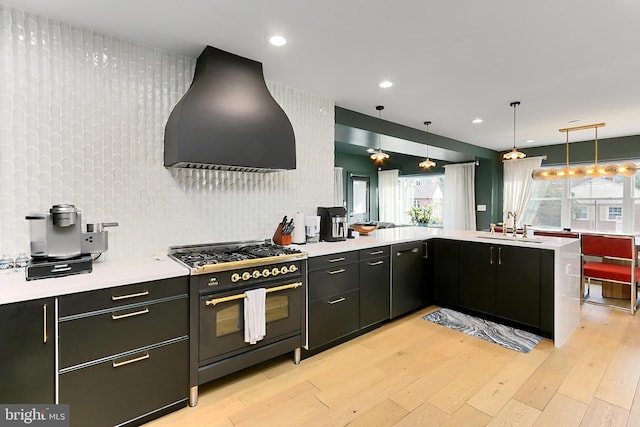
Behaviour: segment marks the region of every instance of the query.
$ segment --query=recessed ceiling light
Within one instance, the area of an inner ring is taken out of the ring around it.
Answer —
[[[269,43],[275,46],[281,46],[285,45],[287,41],[283,36],[277,35],[273,35],[268,38]]]
[[[572,120],[568,121],[569,124],[578,122],[581,120],[577,119]]]
[[[377,151],[373,148],[368,148],[366,151],[369,153],[374,153]]]
[[[472,122],[474,124],[478,124],[483,122],[483,119],[479,118],[475,118],[477,119],[473,119]]]
[[[393,83],[387,80],[383,81],[379,84],[379,87],[384,88],[388,88],[394,85],[393,84]]]
[[[526,143],[532,143],[536,141],[532,139],[531,139],[529,139],[524,142]]]

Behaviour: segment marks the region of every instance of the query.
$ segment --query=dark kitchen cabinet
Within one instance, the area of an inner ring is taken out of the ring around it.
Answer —
[[[434,299],[436,304],[454,307],[459,305],[460,293],[459,287],[461,266],[460,249],[460,242],[456,240],[440,239],[433,240],[433,253],[434,283]]]
[[[459,288],[460,292],[459,307],[503,319],[549,336],[553,336],[553,251],[535,248],[505,245],[500,245],[472,242],[460,242],[460,275]]]
[[[308,328],[309,349],[315,349],[329,344],[359,330],[360,320],[359,255],[357,251],[353,251],[309,259],[309,278],[308,285],[309,289]]]
[[[481,312],[491,314],[495,313],[496,307],[496,294],[495,269],[498,249],[493,245],[469,242],[460,242],[460,258],[461,262],[459,286],[459,303],[462,307]]]
[[[70,405],[71,426],[108,426],[124,424],[136,425],[186,405],[188,396],[188,350],[189,346],[188,277],[173,278],[63,296],[59,298],[59,402]]]
[[[55,402],[55,311],[55,298],[49,298],[23,302],[13,303],[0,306],[0,379],[0,402],[6,404],[43,404]]]
[[[390,317],[390,261],[389,256],[390,250],[390,246],[382,246],[364,250],[360,250],[360,263],[359,267],[360,275],[360,328],[364,328],[389,319]]]
[[[424,307],[426,298],[426,265],[424,247],[424,242],[420,241],[391,245],[392,278],[391,291],[391,319],[418,309]]]

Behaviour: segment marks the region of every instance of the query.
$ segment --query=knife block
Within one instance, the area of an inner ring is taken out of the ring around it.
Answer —
[[[279,245],[284,246],[290,245],[292,241],[292,237],[291,234],[284,235],[282,234],[283,228],[282,224],[278,224],[278,226],[272,238],[272,239],[274,243]]]

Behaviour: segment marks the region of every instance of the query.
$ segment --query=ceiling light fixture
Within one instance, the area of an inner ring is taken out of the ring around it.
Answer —
[[[288,42],[287,41],[283,36],[277,35],[273,35],[268,38],[269,43],[275,46],[279,47],[284,45]]]
[[[370,158],[375,161],[377,162],[381,162],[386,159],[390,158],[389,154],[385,153],[381,150],[380,139],[380,132],[378,132],[378,151],[372,154],[371,154]],[[384,108],[384,106],[380,105],[375,107],[378,111],[379,117],[378,117],[380,120],[381,116],[381,112]]]
[[[472,122],[474,124],[479,124],[483,122],[483,119],[479,118],[475,118],[477,119],[473,119]]]
[[[566,134],[566,163],[564,168],[554,169],[556,168],[537,169],[532,172],[532,178],[537,180],[552,179],[575,178],[587,177],[594,178],[605,176],[614,176],[618,174],[625,176],[633,176],[638,169],[636,164],[632,162],[626,162],[619,165],[615,164],[605,164],[607,165],[598,164],[598,135],[597,128],[606,126],[604,122],[595,124],[558,129]],[[569,132],[580,130],[591,129],[595,129],[595,149],[594,164],[586,167],[583,166],[569,167]]]
[[[426,169],[429,169],[436,166],[435,162],[429,159],[428,150],[429,146],[427,145],[427,158],[421,162],[419,163],[419,167]],[[424,124],[427,128],[426,134],[427,133],[426,139],[428,145],[428,126],[431,124],[431,121],[425,121]]]
[[[385,80],[386,81],[382,81],[379,85],[379,87],[384,88],[389,88],[393,86],[393,83],[391,81]]]
[[[510,102],[510,106],[513,107],[514,114],[513,127],[513,149],[507,153],[503,154],[503,160],[513,160],[525,158],[527,155],[517,150],[515,145],[516,137],[516,107],[520,105],[519,101]]]

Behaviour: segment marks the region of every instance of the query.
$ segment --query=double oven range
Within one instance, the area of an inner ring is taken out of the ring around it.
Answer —
[[[307,289],[306,254],[296,249],[275,245],[267,241],[250,241],[201,245],[175,246],[169,247],[169,256],[188,267],[190,271],[190,406],[196,406],[198,397],[198,386],[231,373],[292,351],[296,365],[300,362],[300,348],[306,344],[306,301]],[[244,292],[264,287],[266,291],[266,336],[254,344],[244,342]]]

